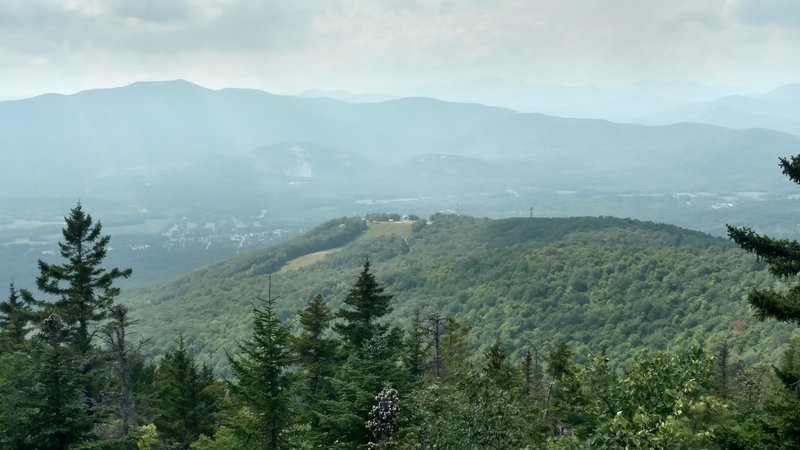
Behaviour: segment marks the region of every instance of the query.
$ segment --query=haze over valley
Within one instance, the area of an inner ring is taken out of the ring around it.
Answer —
[[[775,170],[777,158],[799,148],[800,137],[784,131],[743,126],[732,128],[679,121],[663,125],[637,125],[593,119],[564,118],[477,104],[455,103],[420,97],[360,103],[279,95],[248,89],[211,90],[183,80],[158,82],[139,82],[119,88],[86,91],[67,96],[52,94],[0,103],[0,141],[3,166],[16,168],[0,180],[5,200],[2,207],[3,265],[13,279],[25,279],[38,258],[53,254],[64,202],[80,200],[103,218],[116,243],[111,260],[133,260],[139,283],[160,280],[225,257],[274,244],[332,217],[380,212],[426,215],[442,211],[476,216],[516,217],[533,215],[539,217],[603,215],[667,222],[721,236],[725,223],[749,223],[766,231],[792,237],[798,233],[790,218],[799,208],[792,186]],[[786,109],[800,103],[789,85],[772,95]]]

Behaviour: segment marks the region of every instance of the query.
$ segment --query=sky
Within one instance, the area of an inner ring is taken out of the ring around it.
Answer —
[[[460,86],[466,89],[483,84],[624,86],[642,80],[687,81],[715,85],[765,87],[800,81],[800,4],[792,0],[279,0],[0,0],[0,99],[17,98],[48,92],[71,93],[91,88],[120,86],[141,80],[186,79],[210,88],[247,87],[289,94],[315,89],[401,94],[435,91],[437,86]]]

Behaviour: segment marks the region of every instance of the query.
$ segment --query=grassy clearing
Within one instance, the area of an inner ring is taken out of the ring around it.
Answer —
[[[286,272],[296,270],[313,264],[322,260],[330,254],[339,250],[341,248],[337,248],[328,250],[316,252],[304,255],[289,261],[278,272]]]
[[[394,234],[406,239],[410,238],[413,221],[399,221],[397,222],[385,222],[369,223],[367,231],[358,239],[369,239],[381,236]],[[281,273],[295,270],[312,265],[322,260],[330,254],[341,249],[339,248],[322,251],[307,254],[294,259],[286,263],[280,270]]]
[[[369,223],[367,231],[360,239],[368,239],[380,236],[394,234],[406,239],[410,238],[412,229],[413,221],[398,221],[394,222],[385,222]]]

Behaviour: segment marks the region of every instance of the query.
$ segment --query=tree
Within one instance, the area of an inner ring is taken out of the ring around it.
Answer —
[[[17,345],[21,344],[25,341],[25,337],[29,330],[28,326],[34,315],[33,307],[36,303],[28,291],[18,291],[13,282],[9,287],[9,295],[8,300],[0,303],[0,345],[5,341],[13,345]]]
[[[330,324],[334,316],[321,295],[317,295],[306,307],[298,313],[302,328],[299,334],[293,341],[293,348],[296,355],[296,361],[304,370],[306,382],[305,398],[312,415],[311,420],[311,426],[315,431],[319,426],[319,419],[318,415],[323,401],[331,396],[333,392],[331,379],[334,375],[339,358],[338,351],[338,341],[325,335],[330,328]]]
[[[500,343],[499,339],[496,339],[486,352],[486,362],[483,368],[484,374],[496,383],[499,388],[507,390],[511,388],[513,379],[512,372],[512,367],[504,350]]]
[[[156,424],[158,430],[167,440],[175,444],[178,448],[185,449],[202,434],[213,435],[215,423],[214,415],[218,407],[218,399],[214,392],[215,381],[210,367],[206,366],[198,367],[197,362],[189,353],[182,336],[180,336],[176,347],[165,354],[159,365],[155,378],[158,389],[158,395],[155,401],[155,407],[158,413]]]
[[[726,225],[729,237],[744,250],[755,255],[768,264],[770,273],[779,279],[788,280],[800,274],[800,244],[796,240],[776,239],[758,234],[748,227],[737,227]],[[749,303],[756,311],[756,316],[762,319],[772,318],[782,321],[800,324],[800,285],[796,285],[784,292],[779,292],[772,288],[760,289],[752,289],[748,294],[747,299]],[[780,164],[784,175],[788,176],[795,183],[800,184],[800,154],[789,159],[780,158]]]
[[[132,385],[132,378],[135,365],[142,359],[141,348],[144,342],[135,345],[131,342],[129,334],[131,326],[139,322],[129,318],[127,306],[116,304],[109,309],[111,321],[103,329],[103,333],[106,339],[108,355],[112,361],[114,377],[118,388],[117,397],[117,404],[119,416],[122,422],[122,435],[126,436],[132,431],[132,427],[136,424],[136,407]]]
[[[62,230],[64,241],[59,243],[60,255],[68,261],[62,264],[53,264],[38,260],[40,274],[36,279],[37,286],[41,291],[61,297],[56,301],[54,308],[68,325],[73,328],[73,341],[80,354],[86,355],[92,347],[93,334],[90,330],[90,324],[106,319],[107,310],[121,290],[113,285],[116,279],[130,277],[132,270],[114,268],[108,271],[100,267],[106,256],[110,239],[110,235],[101,235],[102,227],[101,222],[93,223],[92,216],[84,212],[80,201],[65,219],[66,226]]]
[[[351,349],[360,350],[365,343],[377,336],[384,336],[388,330],[388,325],[377,323],[380,319],[391,311],[390,301],[392,296],[384,293],[384,288],[379,285],[370,270],[370,264],[367,258],[363,264],[363,268],[354,285],[343,302],[353,308],[340,310],[336,315],[345,322],[334,325],[334,330],[342,336]]]
[[[797,277],[800,272],[800,244],[797,240],[777,239],[758,234],[748,227],[737,227],[726,225],[729,237],[744,250],[757,256],[757,258],[767,263],[770,273],[779,280],[788,281]],[[781,442],[790,442],[793,446],[800,445],[800,421],[797,414],[797,407],[800,403],[800,365],[785,363],[772,369],[784,388],[784,398],[774,403],[772,420],[782,425],[770,425],[765,427],[768,432],[776,434]],[[764,320],[769,318],[800,325],[800,283],[796,283],[787,289],[779,291],[773,288],[753,289],[747,294],[747,301],[754,310],[757,318]],[[800,184],[800,154],[787,158],[779,158],[783,174],[787,176],[796,184]],[[787,360],[793,359],[787,352],[786,356]]]
[[[329,378],[334,374],[337,357],[338,342],[334,339],[325,336],[326,331],[330,329],[330,324],[334,317],[332,312],[321,295],[317,295],[306,308],[298,312],[299,319],[302,329],[292,343],[297,356],[297,362],[306,370],[308,394],[317,395],[330,388]]]
[[[254,325],[253,338],[236,344],[240,355],[228,358],[231,368],[237,379],[236,383],[231,384],[231,390],[236,400],[254,415],[254,419],[247,429],[240,427],[237,431],[261,443],[264,449],[277,449],[283,446],[284,429],[292,422],[292,412],[290,408],[291,389],[294,378],[289,371],[291,356],[289,349],[291,335],[288,327],[278,319],[275,309],[275,299],[271,295],[271,280],[267,298],[262,301],[262,309],[253,305]]]
[[[82,391],[81,374],[78,369],[72,349],[64,345],[68,335],[68,326],[57,314],[52,314],[43,320],[40,326],[39,341],[39,351],[36,356],[35,383],[29,394],[32,413],[26,426],[30,433],[27,444],[29,448],[67,449],[77,443],[91,438],[92,417],[86,414]]]
[[[427,356],[428,350],[426,338],[429,331],[425,328],[418,312],[416,312],[411,324],[411,329],[404,342],[404,350],[403,359],[404,365],[409,375],[411,384],[415,385],[420,384],[429,364]]]
[[[469,365],[467,361],[469,355],[467,337],[472,329],[463,325],[452,317],[447,317],[444,326],[443,326],[445,333],[441,338],[441,354],[443,381],[450,383],[454,383],[458,381],[469,372]]]

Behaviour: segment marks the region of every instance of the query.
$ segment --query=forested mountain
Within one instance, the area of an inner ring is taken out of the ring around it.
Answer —
[[[378,210],[429,215],[441,211],[493,217],[527,216],[532,205],[538,217],[612,215],[665,222],[722,235],[725,223],[743,220],[777,235],[797,236],[798,230],[788,218],[800,211],[800,205],[773,169],[775,159],[800,147],[799,137],[767,130],[734,130],[699,124],[644,126],[585,119],[567,119],[475,104],[454,103],[428,98],[407,98],[371,103],[352,104],[324,98],[298,98],[245,89],[210,90],[185,81],[135,83],[126,87],[86,91],[71,95],[50,94],[28,99],[0,102],[0,164],[11,169],[0,181],[0,269],[9,280],[31,279],[37,258],[50,259],[57,251],[62,205],[82,198],[101,216],[118,243],[109,256],[114,264],[129,264],[139,276],[127,283],[157,282],[201,266],[282,241],[331,217],[364,215]]]
[[[696,343],[709,348],[725,343],[745,360],[773,359],[790,339],[791,327],[755,321],[742,298],[748,287],[769,285],[770,279],[764,268],[721,239],[668,225],[613,218],[528,218],[489,220],[437,213],[429,221],[368,223],[358,218],[330,220],[304,236],[266,250],[214,264],[164,284],[126,293],[124,301],[136,316],[149,318],[141,327],[157,349],[169,347],[180,332],[218,370],[226,371],[225,351],[250,330],[250,304],[264,295],[268,275],[272,274],[273,293],[279,297],[274,306],[279,316],[289,320],[309,300],[320,293],[337,308],[365,257],[369,257],[379,281],[394,295],[391,320],[406,327],[417,312],[425,316],[438,310],[473,328],[470,346],[481,350],[500,338],[515,355],[529,345],[547,348],[563,338],[582,351],[598,352],[604,348],[612,359],[624,361],[643,347],[653,350],[680,349]]]
[[[620,191],[646,187],[653,189],[753,189],[753,176],[777,180],[764,148],[780,154],[798,146],[798,138],[766,131],[738,131],[700,125],[682,124],[664,127],[646,127],[583,119],[565,119],[473,104],[450,103],[426,98],[408,98],[375,103],[353,104],[323,98],[313,99],[274,95],[247,89],[209,90],[185,81],[136,83],[122,88],[87,91],[67,96],[51,94],[24,100],[0,102],[0,146],[4,147],[1,163],[18,169],[3,180],[7,184],[25,182],[33,173],[48,176],[50,182],[33,190],[55,192],[65,188],[95,190],[112,180],[118,191],[130,183],[160,196],[159,184],[175,178],[196,189],[196,182],[226,171],[220,162],[246,170],[246,153],[255,148],[285,143],[308,143],[367,158],[384,173],[356,173],[363,182],[383,178],[392,165],[428,153],[470,156],[500,163],[524,163],[515,179],[535,180],[535,184],[588,188],[614,184]],[[242,170],[236,180],[243,185],[226,187],[236,190],[257,179],[258,172]],[[551,177],[553,167],[559,168],[559,178]],[[43,168],[38,158],[45,158],[51,163]],[[763,189],[773,185],[763,180],[758,185]]]

